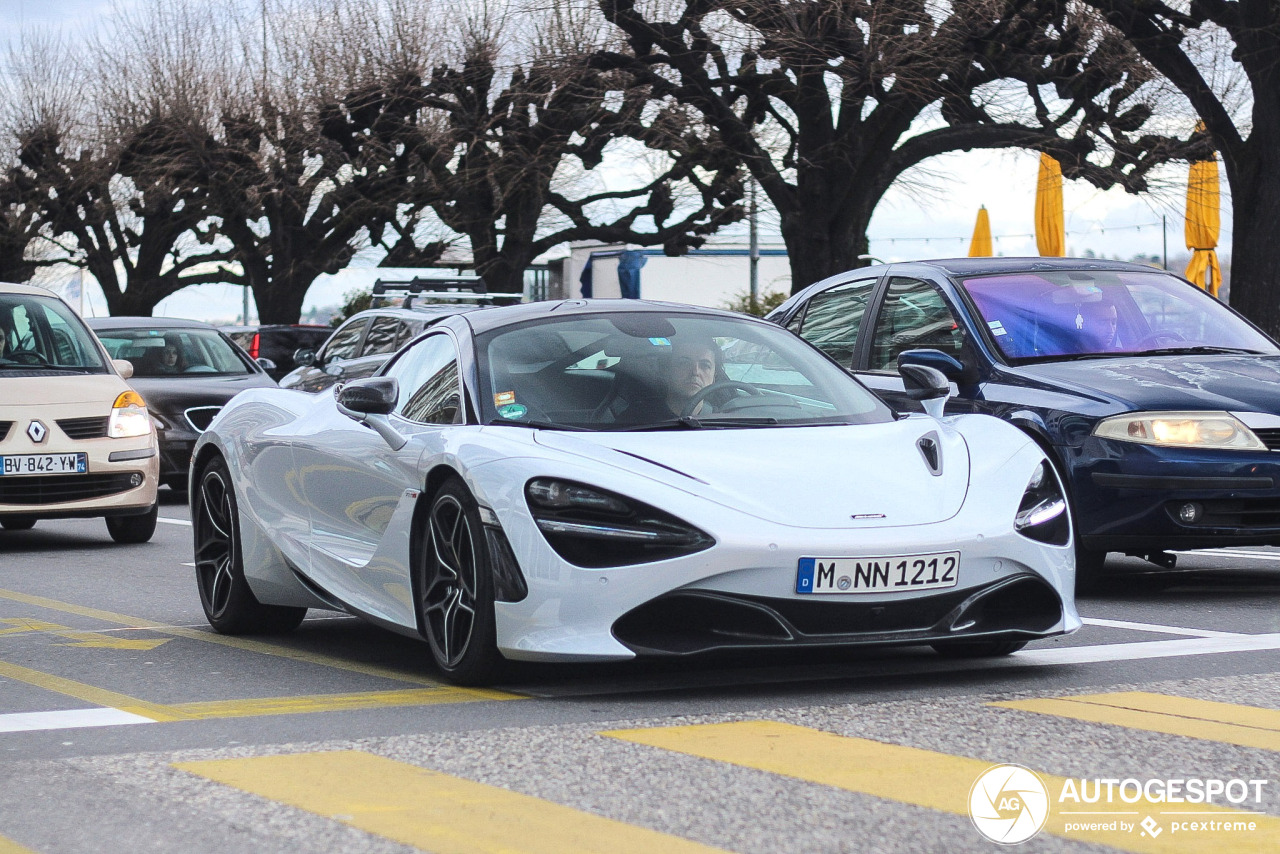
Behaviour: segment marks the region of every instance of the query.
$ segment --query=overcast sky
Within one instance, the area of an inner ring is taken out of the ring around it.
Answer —
[[[888,261],[967,255],[968,241],[979,205],[988,207],[997,255],[1036,255],[1033,220],[1038,155],[1032,152],[962,152],[937,158],[906,176],[923,189],[893,188],[877,210],[870,230],[872,255]],[[1067,182],[1064,190],[1068,254],[1095,253],[1127,259],[1135,255],[1160,256],[1163,250],[1161,217],[1168,217],[1168,256],[1184,257],[1182,196],[1186,165],[1168,168],[1159,178],[1165,188],[1161,193],[1137,198],[1119,191],[1102,192],[1082,182]],[[61,28],[71,34],[91,27],[118,5],[129,5],[134,0],[0,0],[0,42],[10,42],[26,28]],[[240,309],[239,288],[188,289],[160,304],[157,314],[218,319],[234,316]],[[374,270],[350,270],[336,277],[321,277],[308,296],[306,308],[338,303],[343,293],[376,277]],[[1231,221],[1224,179],[1221,250],[1230,251]],[[98,314],[106,313],[99,294],[95,300]]]

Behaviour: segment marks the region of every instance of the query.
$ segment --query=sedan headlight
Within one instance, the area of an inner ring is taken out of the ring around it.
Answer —
[[[120,394],[114,402],[108,425],[108,436],[112,438],[130,438],[148,435],[153,430],[151,420],[142,397],[136,391],[127,391]]]
[[[1015,530],[1028,538],[1054,545],[1067,545],[1069,534],[1069,525],[1066,499],[1049,462],[1043,460],[1033,474],[1024,492],[1015,520]]]
[[[1228,412],[1139,412],[1102,419],[1094,429],[1094,435],[1103,438],[1159,446],[1267,451],[1266,447],[1248,427]]]
[[[598,568],[650,562],[693,553],[715,544],[712,537],[665,512],[634,500],[582,484],[551,478],[536,478],[526,483],[525,496],[533,518],[551,546],[562,558],[578,566]]]

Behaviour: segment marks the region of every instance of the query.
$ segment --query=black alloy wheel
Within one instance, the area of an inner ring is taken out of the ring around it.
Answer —
[[[428,514],[428,528],[422,544],[417,586],[419,617],[437,667],[449,680],[458,684],[480,684],[492,678],[502,659],[496,647],[493,582],[477,505],[466,486],[458,479],[450,479],[435,493]]]
[[[208,623],[219,633],[232,635],[285,633],[296,628],[305,617],[307,609],[300,607],[264,605],[257,600],[244,577],[240,535],[234,490],[226,463],[217,456],[204,468],[198,481],[198,491],[193,504],[193,528],[197,587]]]

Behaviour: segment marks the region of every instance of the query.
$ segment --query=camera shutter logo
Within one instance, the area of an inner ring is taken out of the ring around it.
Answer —
[[[985,838],[1000,844],[1018,844],[1033,838],[1043,829],[1049,815],[1050,803],[1047,787],[1037,774],[1023,766],[1006,764],[992,767],[981,774],[973,784],[969,797],[969,813],[975,827]]]

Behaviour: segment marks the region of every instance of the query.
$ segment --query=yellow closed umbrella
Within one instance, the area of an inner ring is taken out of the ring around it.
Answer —
[[[1192,162],[1190,166],[1187,192],[1185,230],[1186,247],[1194,252],[1185,272],[1186,278],[1216,297],[1221,281],[1221,272],[1216,252],[1220,227],[1220,205],[1219,176],[1216,154],[1209,159]],[[1202,124],[1197,130],[1203,130]]]
[[[1037,247],[1041,256],[1062,257],[1065,253],[1065,234],[1062,175],[1060,165],[1056,159],[1042,152],[1040,159],[1035,206],[1035,226]]]
[[[971,241],[968,257],[988,257],[993,255],[993,243],[989,216],[985,206],[981,206],[978,213]]]

